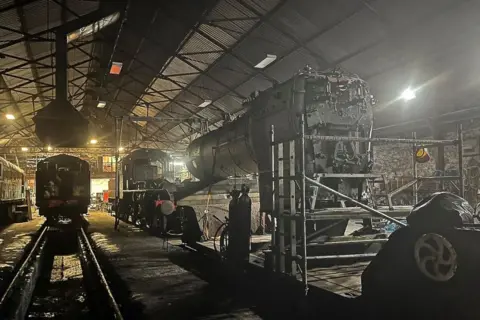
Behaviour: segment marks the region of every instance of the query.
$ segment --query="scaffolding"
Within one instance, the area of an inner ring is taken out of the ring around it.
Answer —
[[[464,197],[463,158],[463,139],[462,126],[458,124],[457,139],[453,140],[439,140],[417,139],[415,134],[409,139],[352,137],[340,136],[323,136],[305,135],[305,117],[301,116],[299,123],[300,133],[290,141],[275,141],[275,128],[271,125],[271,145],[272,191],[273,198],[272,214],[275,227],[271,237],[272,253],[272,267],[274,271],[286,274],[296,278],[300,275],[307,294],[308,290],[308,260],[337,260],[357,258],[373,258],[376,253],[368,253],[308,256],[307,251],[309,241],[333,227],[335,223],[307,235],[307,221],[329,220],[336,219],[350,219],[381,218],[401,226],[406,225],[396,218],[408,216],[412,206],[393,206],[392,197],[409,187],[413,187],[414,200],[417,204],[417,185],[424,180],[459,180],[459,196]],[[367,183],[369,179],[373,179],[385,176],[374,174],[323,173],[315,173],[314,179],[306,176],[305,159],[305,140],[316,140],[338,142],[343,141],[347,142],[354,141],[376,143],[399,143],[412,145],[414,151],[419,146],[434,146],[457,145],[458,149],[459,172],[458,176],[418,177],[414,153],[413,161],[414,179],[406,185],[387,193],[388,206],[367,205],[321,183],[321,178],[362,179]],[[357,207],[322,208],[316,210],[314,206],[318,188],[328,192],[343,200],[353,203]],[[386,242],[386,239],[336,241],[310,245],[316,246],[345,245]],[[307,186],[314,188],[310,190],[310,206],[307,212]],[[288,162],[288,173],[283,169]],[[301,234],[296,234],[299,229]]]

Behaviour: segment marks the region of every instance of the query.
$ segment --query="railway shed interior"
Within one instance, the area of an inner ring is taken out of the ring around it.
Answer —
[[[188,0],[164,1],[0,0],[0,257],[0,318],[87,315],[91,317],[191,319],[266,319],[284,316],[340,318],[358,316],[385,318],[385,312],[401,303],[406,318],[479,319],[478,292],[480,253],[474,244],[479,236],[478,196],[480,185],[479,29],[480,1],[472,0]],[[419,301],[439,306],[427,315]]]

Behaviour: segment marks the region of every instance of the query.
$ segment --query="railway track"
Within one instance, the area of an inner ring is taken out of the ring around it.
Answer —
[[[43,225],[34,244],[28,252],[23,262],[13,276],[0,298],[0,319],[52,319],[123,319],[122,315],[88,238],[83,228],[69,225],[60,225],[55,227]]]

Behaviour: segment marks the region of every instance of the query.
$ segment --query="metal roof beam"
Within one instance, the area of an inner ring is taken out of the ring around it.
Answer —
[[[19,6],[16,7],[17,13],[20,23],[20,31],[24,36],[28,36],[30,39],[33,38],[30,34],[26,32],[26,21],[24,12],[21,0],[15,0],[15,3]],[[27,57],[30,61],[34,61],[34,55],[28,38],[24,43],[26,54],[27,52]],[[46,105],[44,97],[41,93],[41,90],[38,82],[35,82],[36,90],[42,106],[43,107]],[[35,63],[30,63],[31,72],[34,78],[35,79],[39,77],[39,74]]]
[[[243,34],[231,48],[226,48],[226,52],[232,53],[235,48],[241,43],[264,21],[268,19],[283,6],[287,2],[284,0],[280,2],[271,10],[268,13],[261,17],[259,19],[250,30]],[[204,72],[207,73],[219,61],[217,60],[207,68]],[[260,73],[263,73],[263,71],[256,70],[255,74],[248,79],[249,80],[256,76]],[[230,90],[221,97],[223,97],[233,91]],[[202,32],[201,31],[202,36],[209,36]],[[175,128],[174,127],[165,132],[169,132]],[[192,84],[193,80],[187,87],[187,88]],[[158,133],[158,129],[154,134]],[[197,113],[201,111],[200,109]],[[226,47],[222,45],[224,48]],[[249,65],[251,64],[246,64]],[[179,141],[182,139],[178,140]]]

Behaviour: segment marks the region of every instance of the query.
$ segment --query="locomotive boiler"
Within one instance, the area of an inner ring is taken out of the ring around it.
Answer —
[[[272,191],[272,158],[270,146],[273,125],[275,141],[285,141],[297,138],[300,131],[300,115],[305,118],[305,135],[360,137],[371,137],[373,122],[372,106],[374,102],[366,82],[355,75],[338,70],[319,72],[307,67],[287,81],[254,95],[245,104],[248,109],[241,117],[193,141],[187,148],[188,156],[187,167],[192,174],[201,180],[220,180],[232,176],[259,174],[260,212],[271,213],[273,208]],[[371,149],[369,143],[346,141],[305,141],[306,177],[319,180],[323,173],[368,173],[372,167]],[[361,198],[367,191],[364,180],[334,178],[322,178],[322,182],[332,188],[355,198]],[[314,188],[308,188],[307,193],[307,209],[323,207],[337,207],[343,204],[333,196]],[[300,147],[296,145],[296,157],[295,172],[299,172]],[[285,169],[288,174],[288,162],[284,162]],[[333,221],[325,221],[321,223],[330,225]],[[343,233],[346,222],[338,233]],[[288,159],[289,155],[285,153],[283,159]]]
[[[82,214],[87,213],[90,202],[90,167],[88,162],[79,158],[69,155],[61,154],[44,159],[37,164],[36,175],[36,205],[39,209],[39,214],[46,217],[48,223],[55,223],[61,218],[69,218],[74,222],[78,222]]]

